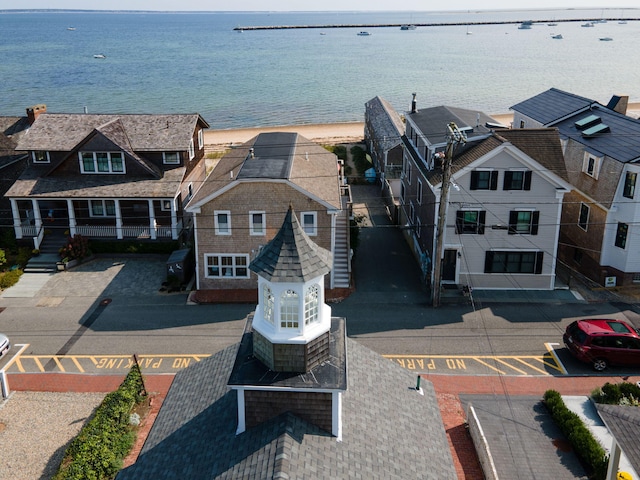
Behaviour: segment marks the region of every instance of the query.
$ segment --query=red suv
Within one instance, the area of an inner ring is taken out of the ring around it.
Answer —
[[[604,371],[608,365],[631,366],[640,366],[640,333],[624,321],[613,319],[586,319],[572,322],[567,328],[563,336],[563,340],[567,348],[577,359],[591,364],[596,371]]]

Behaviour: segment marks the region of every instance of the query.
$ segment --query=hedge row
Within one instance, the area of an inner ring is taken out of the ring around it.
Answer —
[[[122,466],[124,460],[135,443],[135,432],[131,426],[129,419],[134,407],[145,398],[142,376],[138,367],[134,366],[117,390],[108,394],[97,408],[94,416],[83,428],[67,449],[60,467],[53,480],[100,480],[113,479]]]
[[[591,478],[594,480],[604,480],[606,476],[608,463],[609,458],[604,449],[593,436],[578,415],[567,408],[559,392],[552,390],[547,390],[544,395],[544,403],[551,414],[554,421],[572,445],[573,449],[586,465],[592,470],[592,474]]]
[[[5,289],[10,287],[16,284],[23,273],[22,269],[16,269],[3,272],[0,273],[0,289]]]
[[[607,382],[600,388],[598,388],[593,391],[591,396],[596,403],[620,405],[640,405],[640,386],[630,382],[623,382],[619,384],[612,384]]]

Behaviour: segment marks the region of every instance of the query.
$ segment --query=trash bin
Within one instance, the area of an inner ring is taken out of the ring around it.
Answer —
[[[192,266],[191,261],[190,249],[183,249],[172,252],[172,253],[167,261],[166,268],[167,266],[167,277],[174,277],[182,283],[190,278]]]

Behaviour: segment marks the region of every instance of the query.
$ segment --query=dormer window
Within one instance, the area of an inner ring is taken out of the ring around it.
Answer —
[[[180,163],[180,157],[179,152],[163,152],[163,163],[166,164],[179,165]]]
[[[122,152],[79,152],[81,173],[94,173],[103,174],[116,173],[121,174],[125,173],[124,161]]]
[[[48,151],[33,151],[32,154],[32,159],[34,164],[50,163],[50,156]]]

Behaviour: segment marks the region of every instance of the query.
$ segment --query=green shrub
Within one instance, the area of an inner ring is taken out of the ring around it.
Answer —
[[[6,262],[6,256],[5,251],[4,249],[0,249],[0,265],[4,265]]]
[[[18,254],[16,260],[17,266],[18,264],[21,268],[25,267],[31,257],[32,253],[32,249],[31,249],[27,247],[20,247],[18,250]]]
[[[567,408],[560,394],[554,390],[547,390],[544,395],[544,403],[556,424],[571,444],[575,452],[592,471],[592,480],[604,480],[606,476],[608,461],[609,458],[605,451],[579,417]]]
[[[144,386],[141,373],[137,366],[133,366],[117,391],[107,394],[91,419],[69,445],[54,480],[94,480],[112,479],[122,467],[124,458],[128,455],[135,442],[135,432],[129,424],[129,417],[136,404],[141,402],[145,397]]]
[[[340,159],[344,161],[348,160],[347,159],[347,153],[346,146],[344,145],[325,145],[324,148],[329,151],[333,153]]]
[[[23,273],[22,269],[11,270],[6,272],[0,273],[0,289],[5,289],[10,287],[16,284]]]
[[[624,382],[619,384],[613,384],[607,383],[601,387],[594,389],[591,394],[591,397],[595,402],[604,404],[625,405],[638,405],[640,400],[640,387],[634,383],[628,382]]]

